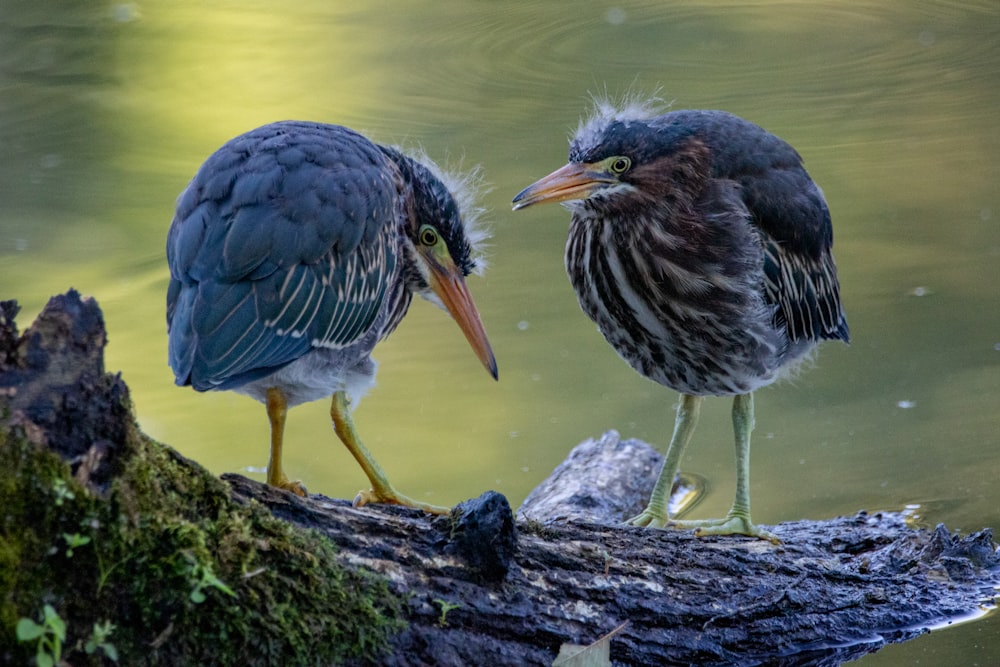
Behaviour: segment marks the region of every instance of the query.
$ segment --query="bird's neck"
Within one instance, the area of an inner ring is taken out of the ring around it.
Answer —
[[[398,272],[387,290],[385,308],[386,316],[385,325],[382,329],[381,339],[388,337],[396,328],[407,313],[413,294],[406,282],[402,272]]]

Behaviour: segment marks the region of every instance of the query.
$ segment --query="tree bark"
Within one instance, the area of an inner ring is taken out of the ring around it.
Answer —
[[[551,665],[563,643],[589,644],[623,625],[609,641],[613,665],[835,665],[926,632],[929,627],[976,612],[993,600],[1000,575],[1000,555],[988,529],[962,538],[941,525],[933,529],[911,526],[902,513],[865,513],[821,521],[795,521],[770,527],[782,544],[738,537],[694,537],[690,531],[641,529],[618,525],[623,518],[641,509],[659,467],[659,455],[646,444],[609,433],[578,446],[514,516],[504,496],[490,491],[455,508],[450,516],[434,518],[410,509],[382,506],[352,507],[350,502],[313,495],[304,499],[231,473],[223,477],[237,506],[265,506],[270,513],[304,531],[317,530],[335,543],[341,564],[381,575],[404,604],[405,627],[391,636],[388,652],[354,661],[387,665]],[[14,311],[8,305],[0,317],[0,426],[8,429],[13,421],[45,432],[37,439],[72,461],[78,476],[85,465],[87,481],[99,492],[116,472],[113,456],[89,465],[84,454],[95,451],[85,432],[73,426],[71,410],[82,408],[62,391],[58,399],[46,398],[45,382],[22,369],[12,376],[19,337],[11,329]],[[72,292],[48,308],[69,310],[67,327],[32,328],[25,336],[52,336],[47,348],[66,352],[59,366],[60,387],[74,374],[74,358],[90,359],[103,353],[104,330],[79,334],[80,312]],[[100,419],[132,419],[131,415],[101,414]],[[113,441],[101,451],[115,452]],[[34,412],[24,406],[47,405]]]
[[[481,576],[450,544],[451,523],[448,518],[430,519],[408,510],[379,507],[353,508],[346,502],[315,496],[303,500],[236,475],[225,475],[236,497],[264,503],[273,513],[297,525],[322,531],[338,544],[345,561],[388,576],[396,590],[410,600],[409,628],[394,639],[395,649],[387,665],[551,664],[562,643],[589,644],[627,621],[611,641],[611,657],[614,665],[733,665],[738,664],[835,665],[926,632],[929,627],[972,613],[992,600],[999,562],[989,529],[962,539],[941,526],[933,530],[910,527],[902,513],[860,514],[823,521],[788,522],[771,527],[783,544],[742,538],[696,538],[688,531],[650,530],[591,523],[539,523],[540,516],[518,522],[515,556],[502,580]],[[613,447],[620,441],[611,433],[596,443]],[[573,454],[580,464],[588,459],[577,449]],[[479,536],[480,543],[490,543],[488,533]],[[479,500],[497,503],[488,493]],[[593,440],[581,448],[597,450]],[[544,493],[562,493],[549,486]]]

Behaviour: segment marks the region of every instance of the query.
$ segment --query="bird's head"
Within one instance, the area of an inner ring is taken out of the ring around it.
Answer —
[[[595,208],[603,211],[644,207],[650,204],[667,205],[678,191],[703,181],[708,169],[707,149],[693,133],[666,121],[667,116],[657,115],[658,107],[655,100],[646,102],[631,101],[620,109],[606,102],[596,102],[594,115],[582,122],[570,142],[569,163],[527,187],[515,196],[512,203],[514,211],[544,202],[562,202],[570,208]]]
[[[497,379],[497,364],[479,314],[465,282],[465,277],[472,273],[481,273],[485,263],[480,253],[480,247],[488,236],[478,221],[483,210],[474,205],[473,192],[477,177],[475,171],[461,178],[445,173],[425,156],[416,157],[402,156],[397,161],[407,185],[407,219],[405,225],[405,236],[411,260],[405,271],[409,289],[449,312],[457,323],[479,359],[493,377]]]

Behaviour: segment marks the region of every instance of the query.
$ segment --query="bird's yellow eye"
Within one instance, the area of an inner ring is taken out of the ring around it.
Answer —
[[[631,160],[627,157],[619,156],[612,158],[609,162],[609,170],[613,173],[619,175],[624,173],[631,167]]]
[[[419,229],[418,236],[420,243],[425,246],[432,247],[438,243],[439,237],[437,230],[433,227],[425,224]]]

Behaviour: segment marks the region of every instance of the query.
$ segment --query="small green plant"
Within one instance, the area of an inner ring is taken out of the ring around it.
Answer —
[[[43,618],[40,624],[29,618],[20,618],[16,627],[16,635],[18,640],[24,642],[37,641],[36,650],[36,667],[54,667],[61,663],[62,646],[66,636],[66,624],[51,605],[45,604],[43,608]]]
[[[439,605],[441,609],[441,612],[438,620],[438,624],[440,627],[444,627],[448,625],[446,617],[451,610],[461,607],[461,603],[450,603],[441,599],[434,599],[433,601]]]
[[[128,561],[131,556],[127,555],[121,560],[108,564],[100,547],[101,543],[96,539],[99,534],[95,532],[94,551],[97,560],[98,570],[97,589],[98,593],[102,592],[111,575],[119,566]]]
[[[55,494],[54,504],[61,507],[65,501],[75,499],[75,494],[68,486],[66,480],[60,478],[56,478],[53,483],[53,490]]]
[[[116,647],[108,641],[108,638],[115,629],[116,626],[109,620],[102,623],[94,623],[93,630],[91,636],[85,644],[84,649],[87,654],[94,654],[98,651],[103,652],[106,657],[114,662],[118,662],[118,653]]]
[[[91,542],[91,538],[78,533],[70,534],[63,533],[63,538],[67,544],[66,556],[69,558],[73,558],[74,549],[78,547],[83,546]]]
[[[201,563],[190,553],[184,551],[184,555],[188,562],[185,571],[190,578],[194,587],[189,595],[190,600],[198,605],[206,600],[205,589],[214,588],[235,598],[237,594],[215,575],[209,566]]]

